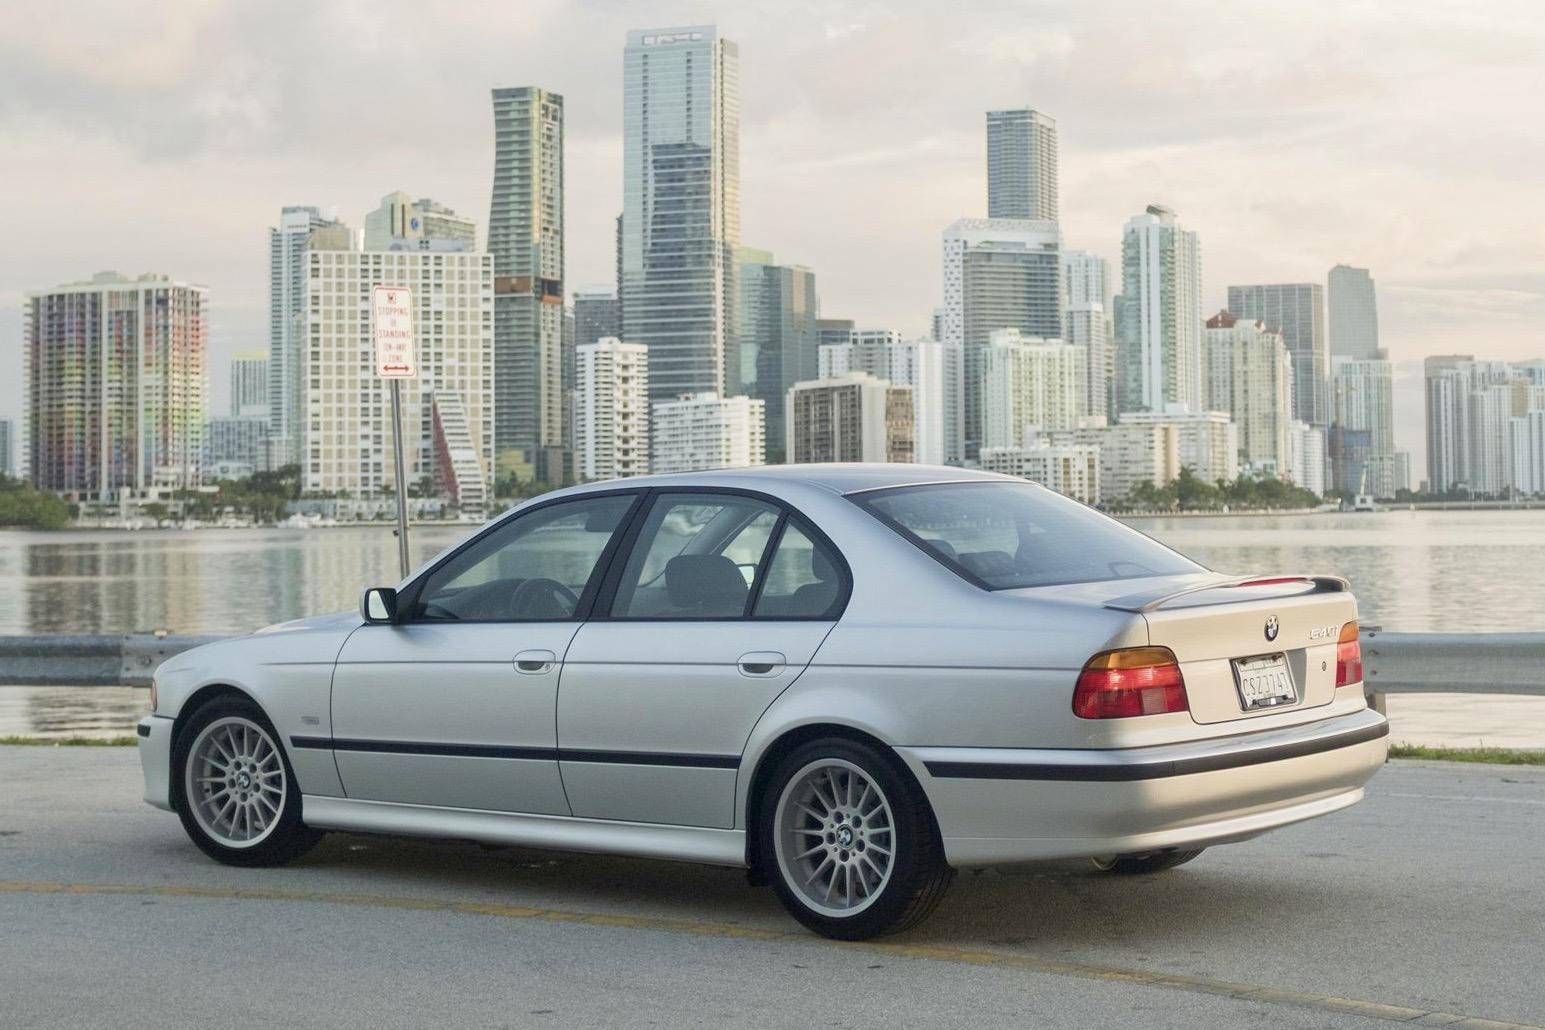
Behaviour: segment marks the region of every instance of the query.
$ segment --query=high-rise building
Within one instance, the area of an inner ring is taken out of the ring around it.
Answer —
[[[784,397],[794,383],[817,377],[819,356],[818,303],[815,274],[804,266],[776,264],[770,252],[741,247],[738,251],[739,331],[739,357],[740,381],[726,392],[763,399],[766,414],[769,461],[782,461],[785,440]]]
[[[1330,488],[1326,464],[1327,443],[1325,431],[1321,427],[1294,420],[1289,427],[1289,454],[1287,479],[1300,487],[1322,495]]]
[[[959,465],[962,460],[962,363],[960,347],[929,339],[905,340],[895,330],[854,330],[850,343],[822,346],[818,378],[836,378],[855,370],[912,390],[914,409],[914,452],[917,463]]]
[[[943,233],[944,295],[943,342],[961,346],[964,365],[964,459],[975,460],[982,440],[981,388],[984,357],[994,331],[1011,327],[1030,337],[1061,340],[1063,296],[1060,232],[1054,220],[960,219]]]
[[[1394,439],[1392,366],[1389,361],[1377,358],[1332,357],[1331,464],[1334,489],[1351,494],[1369,494],[1381,498],[1392,498],[1400,487]]]
[[[988,178],[988,218],[999,219],[1058,220],[1058,137],[1055,119],[1031,108],[987,111],[986,130]]]
[[[0,419],[0,476],[11,477],[16,477],[17,473],[15,437],[15,422],[10,419]]]
[[[1379,346],[1375,284],[1368,269],[1339,264],[1328,272],[1327,291],[1329,352],[1331,356],[1367,360],[1385,357]]]
[[[791,462],[912,462],[915,458],[912,389],[895,385],[863,372],[850,372],[842,376],[796,383],[787,394],[787,453]]]
[[[306,268],[305,250],[313,230],[328,229],[347,235],[352,233],[329,211],[309,206],[287,206],[282,208],[278,226],[269,228],[269,432],[267,464],[272,470],[301,463],[303,448],[303,414],[307,386],[301,373],[307,342],[303,331],[307,317],[303,305]]]
[[[725,398],[707,391],[669,401],[657,401],[652,404],[650,420],[651,448],[651,470],[657,474],[765,465],[765,406],[761,400],[744,396]]]
[[[1545,385],[1532,385],[1526,394],[1527,402],[1523,411],[1511,419],[1512,484],[1514,492],[1519,495],[1545,495]]]
[[[524,474],[544,482],[560,482],[565,468],[566,426],[563,416],[564,224],[564,108],[562,96],[533,86],[492,90],[495,136],[495,156],[487,249],[494,261],[494,446],[500,472]]]
[[[259,417],[267,420],[270,414],[269,399],[269,355],[262,351],[242,351],[233,356],[230,367],[230,401],[229,414],[234,417]]]
[[[259,416],[236,415],[211,417],[207,424],[202,469],[205,481],[243,478],[265,467],[268,430],[268,419],[266,413]]]
[[[1206,322],[1207,410],[1229,413],[1238,428],[1240,461],[1252,470],[1281,477],[1287,474],[1289,426],[1291,422],[1292,365],[1281,335],[1260,321],[1239,319],[1223,310]]]
[[[623,339],[649,346],[651,397],[664,401],[700,392],[733,393],[742,376],[738,367],[735,252],[740,238],[740,106],[738,48],[709,25],[629,31],[624,57],[624,202],[622,236]]]
[[[1063,256],[1064,268],[1064,338],[1067,343],[1084,347],[1086,356],[1085,395],[1082,414],[1086,416],[1102,416],[1113,422],[1116,411],[1116,357],[1112,300],[1113,286],[1109,263],[1104,257],[1085,251],[1066,251]]]
[[[590,288],[576,291],[573,295],[573,311],[575,323],[575,347],[591,344],[605,338],[621,338],[621,306],[614,288]]]
[[[1098,500],[1110,503],[1120,503],[1142,484],[1163,487],[1178,477],[1182,467],[1179,428],[1173,423],[1119,423],[1106,426],[1093,425],[1038,435],[1027,443],[1027,450],[1043,445],[1063,449],[1090,448],[1096,452],[1098,461]],[[1097,503],[1094,499],[1083,497],[1087,503]]]
[[[400,381],[406,474],[412,487],[428,480],[469,505],[486,501],[494,463],[494,276],[492,255],[474,251],[360,251],[349,237],[318,229],[306,251],[305,336],[310,342],[303,356],[305,381],[303,490],[370,498],[395,486],[389,383],[375,375],[370,307],[362,302],[376,285],[413,287],[418,377]],[[485,486],[475,487],[472,460]]]
[[[411,250],[471,251],[476,249],[476,225],[473,219],[459,215],[451,209],[428,198],[416,200],[406,193],[397,191],[383,197],[379,207],[366,215],[364,226],[364,249],[368,251]]]
[[[1228,310],[1237,317],[1249,320],[1261,320],[1269,327],[1280,331],[1293,363],[1294,377],[1294,418],[1325,429],[1329,423],[1329,352],[1325,330],[1324,289],[1319,283],[1232,285],[1228,287]]]
[[[816,323],[817,341],[819,347],[849,343],[856,324],[853,319],[830,318],[818,318]]]
[[[1070,250],[1063,253],[1064,273],[1064,301],[1067,306],[1090,303],[1101,304],[1107,312],[1111,311],[1114,286],[1109,262],[1103,257],[1087,251]]]
[[[580,481],[604,480],[649,473],[650,415],[648,395],[648,348],[609,337],[577,347],[575,402],[575,452],[576,478]]]
[[[1198,478],[1209,483],[1221,480],[1232,481],[1239,476],[1239,437],[1237,427],[1226,412],[1173,410],[1166,412],[1129,412],[1121,414],[1119,424],[1125,426],[1162,426],[1175,434],[1178,458],[1181,467],[1189,467]]]
[[[1498,421],[1515,416],[1527,407],[1519,405],[1519,396],[1527,397],[1528,380],[1503,361],[1476,360],[1472,355],[1429,356],[1424,362],[1426,399],[1427,464],[1430,487],[1434,492],[1464,491],[1474,494],[1492,494],[1507,482],[1501,471],[1511,464],[1499,450],[1503,433]],[[1503,394],[1493,391],[1502,386]]]
[[[1086,357],[1082,348],[1062,342],[1023,336],[1016,328],[996,331],[984,355],[982,391],[983,419],[982,448],[1014,448],[1023,446],[1027,431],[1046,432],[1076,428],[1085,396]]]
[[[1180,226],[1172,209],[1151,204],[1144,214],[1133,217],[1124,228],[1122,255],[1122,294],[1115,299],[1117,410],[1161,412],[1175,405],[1195,411],[1204,404],[1200,248],[1197,234]]]
[[[77,501],[115,501],[127,493],[141,498],[156,490],[188,490],[198,486],[206,420],[208,291],[202,287],[151,274],[130,278],[104,271],[90,280],[26,294],[23,304],[22,368],[27,409],[24,439],[32,484]]]

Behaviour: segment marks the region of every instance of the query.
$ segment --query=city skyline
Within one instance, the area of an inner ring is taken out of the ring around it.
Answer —
[[[1414,12],[1402,32],[1342,12],[1305,31],[1283,23],[1250,31],[1301,60],[1270,73],[1241,72],[1250,49],[1198,54],[1167,70],[1141,57],[1153,34],[1247,24],[1220,5],[1156,26],[1051,12],[1033,28],[990,10],[949,29],[837,5],[795,27],[786,9],[724,12],[718,30],[741,45],[744,241],[820,275],[824,311],[920,336],[940,295],[936,234],[953,219],[986,214],[981,132],[984,111],[1029,105],[1058,119],[1064,245],[1115,259],[1125,218],[1151,201],[1170,203],[1206,245],[1202,311],[1218,310],[1229,282],[1321,282],[1334,263],[1371,268],[1379,283],[1380,342],[1396,365],[1397,443],[1421,456],[1421,358],[1455,350],[1515,361],[1536,356],[1545,294],[1529,277],[1542,263],[1531,233],[1542,200],[1528,189],[1529,145],[1509,131],[1505,105],[1410,102],[1458,79],[1476,96],[1505,98],[1524,65],[1530,28],[1500,9],[1458,24],[1432,12]],[[699,21],[672,8],[611,12],[573,5],[547,7],[501,24],[442,12],[445,44],[461,46],[454,72],[428,77],[396,48],[425,40],[393,41],[341,14],[298,11],[268,20],[313,30],[305,45],[253,66],[220,58],[242,48],[245,14],[200,9],[181,32],[139,39],[156,59],[85,62],[71,55],[101,51],[115,34],[149,31],[104,15],[69,37],[41,18],[25,52],[7,53],[4,176],[30,198],[18,213],[27,247],[0,258],[0,360],[18,354],[20,294],[108,269],[161,272],[210,287],[213,367],[263,340],[267,281],[254,246],[282,204],[335,206],[353,224],[389,189],[424,190],[461,212],[480,213],[489,193],[488,88],[540,84],[568,98],[568,285],[610,282],[622,181],[620,51],[628,29]],[[1320,140],[1311,157],[1279,148],[1273,133]],[[367,71],[379,75],[373,104],[346,85]],[[342,47],[338,61],[302,64],[317,46]],[[1420,76],[1402,63],[1425,50],[1442,43]],[[285,84],[331,100],[297,108]],[[1338,32],[1357,43],[1321,52],[1314,41]],[[1450,147],[1417,147],[1437,121]],[[15,387],[0,396],[0,415],[20,414]],[[391,118],[431,108],[407,133]],[[547,30],[560,20],[570,29],[559,46]],[[213,410],[227,403],[217,375]]]

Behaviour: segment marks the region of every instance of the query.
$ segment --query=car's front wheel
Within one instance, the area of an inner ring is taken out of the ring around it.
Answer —
[[[758,825],[760,859],[786,909],[805,926],[828,937],[853,941],[902,930],[923,919],[940,900],[952,878],[926,798],[894,760],[864,743],[832,737],[799,746],[778,764],[764,793]]]
[[[207,702],[194,712],[178,735],[173,754],[173,774],[178,778],[177,809],[186,832],[201,850],[222,863],[239,866],[264,866],[284,864],[309,850],[322,836],[302,824],[300,795],[292,769],[266,717],[254,702],[241,698],[222,697]]]

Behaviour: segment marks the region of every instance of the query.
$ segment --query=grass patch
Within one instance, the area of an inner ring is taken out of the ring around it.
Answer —
[[[1389,747],[1389,757],[1475,763],[1518,765],[1545,765],[1545,751],[1503,748],[1457,748],[1422,746],[1407,744],[1394,744]]]
[[[101,738],[80,736],[56,738],[49,737],[12,735],[14,736],[0,736],[0,745],[21,746],[90,747],[117,747],[137,745],[137,736],[125,736]]]

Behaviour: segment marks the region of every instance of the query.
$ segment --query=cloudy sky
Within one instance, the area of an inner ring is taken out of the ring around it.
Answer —
[[[983,111],[1028,104],[1060,120],[1062,198],[1066,244],[1116,257],[1123,221],[1152,201],[1167,203],[1201,236],[1208,306],[1221,307],[1229,282],[1320,281],[1337,261],[1371,267],[1378,282],[1382,341],[1398,364],[1397,435],[1421,463],[1420,358],[1453,351],[1513,359],[1545,356],[1545,128],[1545,16],[1537,0],[1367,2],[1363,0],[1106,0],[867,4],[842,1],[717,4],[520,0],[516,3],[288,2],[10,0],[0,50],[0,173],[12,226],[0,271],[0,415],[18,414],[21,294],[109,269],[165,272],[212,288],[215,396],[223,405],[225,360],[234,350],[266,346],[266,230],[285,203],[330,206],[355,225],[391,189],[431,196],[486,221],[492,157],[490,87],[534,84],[563,93],[566,110],[569,287],[610,281],[613,219],[621,203],[621,56],[626,29],[714,22],[740,45],[742,59],[744,242],[817,270],[823,313],[922,333],[939,294],[939,231],[956,217],[985,214]]]

